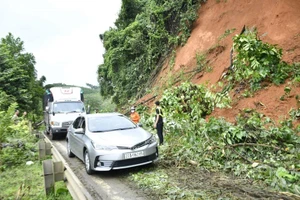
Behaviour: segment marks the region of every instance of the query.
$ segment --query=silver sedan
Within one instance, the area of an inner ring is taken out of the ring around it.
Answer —
[[[69,127],[66,139],[67,141],[67,153],[69,157],[77,157],[85,163],[85,167],[88,174],[91,174],[95,171],[107,171],[115,169],[121,169],[144,165],[157,161],[158,157],[158,145],[156,139],[156,137],[139,126],[135,124],[125,116],[119,113],[102,113],[98,114],[89,114],[77,117]]]

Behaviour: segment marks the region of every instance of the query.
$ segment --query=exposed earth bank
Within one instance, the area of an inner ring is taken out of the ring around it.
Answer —
[[[208,84],[208,86],[215,85],[222,80],[221,77],[227,70],[230,65],[230,52],[233,45],[233,36],[240,33],[244,26],[250,29],[255,27],[259,37],[263,42],[275,45],[282,49],[283,55],[282,59],[289,64],[300,62],[300,0],[266,0],[262,1],[252,0],[245,0],[241,1],[233,0],[209,0],[199,8],[199,17],[194,24],[192,32],[190,37],[185,45],[176,49],[175,63],[173,66],[171,58],[167,60],[151,86],[152,91],[136,102],[141,103],[150,107],[154,107],[154,102],[161,97],[163,90],[169,87],[169,78],[180,77],[180,74],[187,73],[197,68],[197,54],[206,54],[207,64],[211,67],[212,71],[206,72],[202,71],[192,77],[191,81],[196,84]],[[246,108],[254,109],[272,119],[277,123],[289,117],[289,110],[299,108],[300,102],[295,97],[300,94],[300,86],[293,84],[288,80],[283,84],[278,86],[268,83],[264,86],[264,88],[247,98],[243,96],[241,90],[233,90],[230,94],[232,101],[231,109],[215,109],[211,115],[206,117],[223,117],[228,121],[234,123],[237,115],[242,110]],[[210,189],[212,194],[223,193],[231,194],[238,199],[300,199],[300,197],[282,193],[272,193],[270,188],[263,188],[245,180],[225,176],[208,172],[198,169],[178,169],[174,168],[169,170],[170,176],[185,185],[183,187],[205,190]],[[284,88],[287,86],[291,87],[291,92],[285,99],[280,98],[285,94]],[[149,195],[155,199],[159,198],[149,189]],[[228,36],[222,37],[228,30],[232,31]],[[295,122],[295,126],[300,124],[300,118]],[[181,81],[175,81],[177,86]],[[212,48],[218,45],[218,48]]]
[[[192,78],[192,82],[196,84],[204,84],[213,85],[221,81],[221,76],[226,71],[230,64],[230,53],[233,43],[232,36],[239,34],[244,26],[257,29],[259,38],[264,42],[276,45],[283,50],[283,60],[289,64],[300,62],[300,0],[266,0],[262,1],[250,0],[241,1],[231,0],[223,0],[219,1],[213,0],[209,0],[199,8],[199,17],[194,24],[191,35],[187,42],[183,47],[179,47],[176,51],[175,65],[172,68],[170,63],[166,62],[164,66],[152,84],[152,88],[156,88],[155,92],[159,97],[167,86],[167,77],[171,76],[175,77],[182,73],[190,71],[195,69],[197,65],[196,54],[206,53],[207,64],[213,69],[209,72],[201,72],[197,74]],[[230,122],[234,122],[235,118],[239,111],[245,108],[253,108],[269,117],[277,122],[284,119],[289,116],[289,111],[293,108],[299,107],[300,103],[295,99],[295,95],[300,94],[300,86],[291,85],[288,81],[284,84],[279,86],[269,85],[249,98],[244,98],[239,92],[233,91],[231,95],[233,102],[231,109],[216,109],[210,116],[223,117]],[[288,85],[292,88],[289,97],[282,100],[279,99],[284,95],[284,88]],[[154,93],[143,96],[138,102],[143,102],[154,96]],[[145,103],[152,107],[155,100],[155,98]],[[223,38],[225,32],[231,30],[234,32]],[[220,46],[212,51],[211,49],[218,44]]]

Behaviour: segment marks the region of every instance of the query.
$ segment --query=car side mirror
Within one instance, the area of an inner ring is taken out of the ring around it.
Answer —
[[[90,104],[89,106],[88,104],[86,113],[89,114],[90,114]]]
[[[84,129],[82,128],[78,128],[77,130],[76,128],[74,132],[77,134],[84,134]]]
[[[143,127],[143,125],[141,123],[137,123],[138,128],[139,127]]]

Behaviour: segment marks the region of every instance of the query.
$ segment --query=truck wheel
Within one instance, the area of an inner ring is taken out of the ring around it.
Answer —
[[[46,126],[45,132],[48,136],[49,135],[49,131],[50,132],[48,128]]]
[[[52,129],[50,129],[50,133],[48,134],[50,134],[50,138],[51,140],[55,140],[56,139],[56,135],[54,135]]]

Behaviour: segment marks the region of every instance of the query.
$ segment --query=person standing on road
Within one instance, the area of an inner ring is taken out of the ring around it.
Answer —
[[[154,125],[154,128],[156,128],[158,137],[159,137],[159,144],[162,145],[163,145],[164,140],[163,135],[163,114],[162,110],[160,106],[160,102],[158,101],[155,102],[156,108],[156,113]]]
[[[139,123],[140,118],[139,114],[135,111],[135,107],[131,107],[131,112],[130,117],[132,121],[136,124]]]

